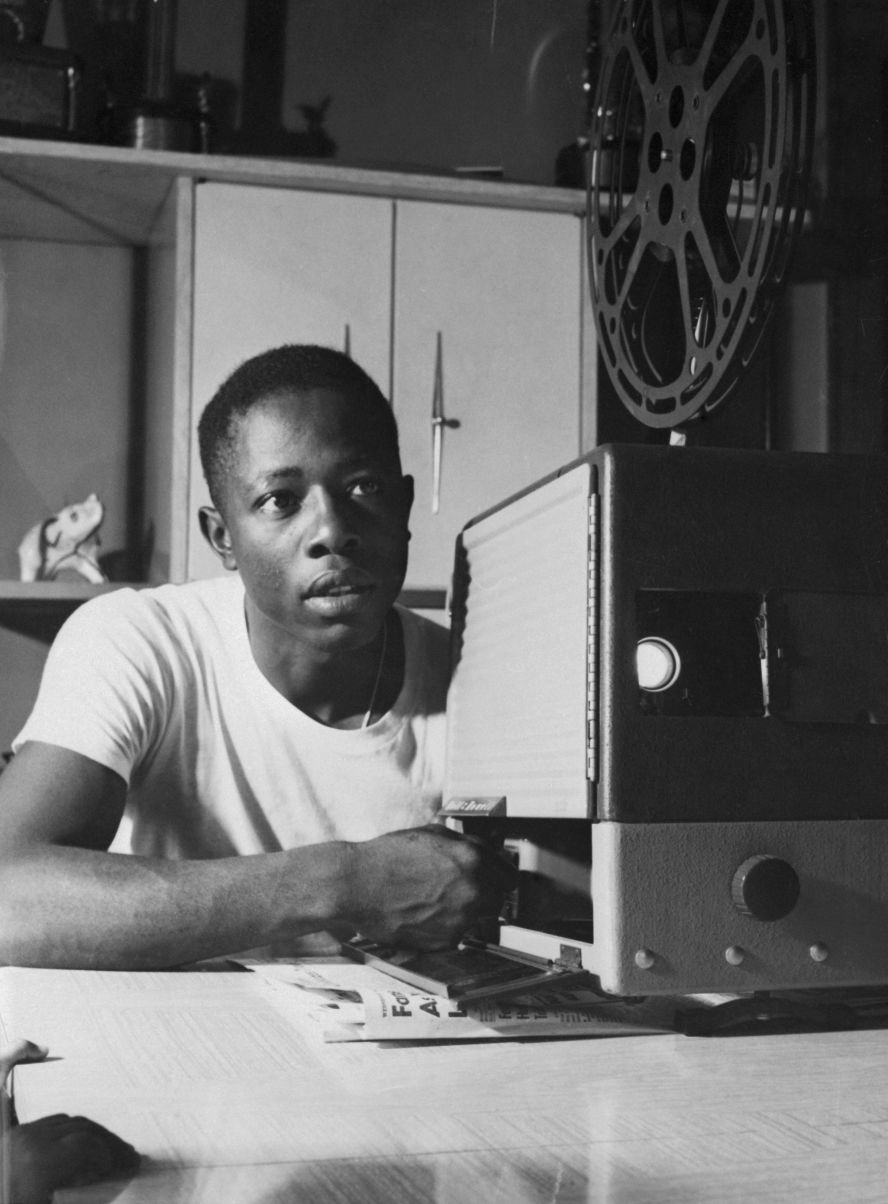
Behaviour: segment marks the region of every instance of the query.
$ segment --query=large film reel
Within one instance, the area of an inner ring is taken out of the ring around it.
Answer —
[[[815,84],[814,28],[809,0],[614,0],[616,7],[604,52],[592,120],[588,207],[590,280],[600,344],[609,375],[624,405],[646,426],[679,428],[714,409],[729,396],[754,354],[788,267],[791,251],[802,221],[813,143]]]

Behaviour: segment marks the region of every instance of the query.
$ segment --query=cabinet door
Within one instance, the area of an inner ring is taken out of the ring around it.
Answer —
[[[404,467],[416,477],[408,586],[417,589],[449,587],[455,537],[468,519],[579,455],[580,449],[581,335],[583,261],[581,220],[574,215],[412,202],[397,205],[393,401],[399,423]],[[434,418],[440,419],[437,440],[433,438]]]
[[[224,571],[200,534],[196,514],[209,499],[197,455],[196,425],[201,412],[221,382],[241,362],[252,355],[283,343],[318,343],[347,349],[387,393],[390,387],[392,204],[391,200],[250,186],[204,183],[196,188],[191,446],[187,572],[190,578],[217,575]]]

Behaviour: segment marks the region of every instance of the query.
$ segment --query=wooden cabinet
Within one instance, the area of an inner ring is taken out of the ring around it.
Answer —
[[[581,222],[573,215],[410,202],[397,205],[392,400],[400,426],[403,463],[416,479],[408,587],[448,586],[456,535],[468,519],[580,454],[582,397],[581,360],[583,315]],[[436,399],[442,421],[437,442],[432,438]]]

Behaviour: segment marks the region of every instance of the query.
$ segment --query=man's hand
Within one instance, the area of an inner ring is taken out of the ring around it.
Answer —
[[[46,1047],[26,1039],[17,1039],[7,1046],[0,1049],[0,1088],[5,1087],[10,1073],[15,1065],[31,1062],[39,1062],[46,1058],[48,1051]]]
[[[139,1156],[133,1147],[99,1124],[85,1117],[56,1114],[14,1127],[5,1136],[3,1153],[10,1163],[9,1176],[11,1204],[48,1204],[57,1189],[91,1184],[107,1178],[131,1176],[139,1165]]]
[[[4,1169],[11,1204],[48,1204],[56,1189],[90,1184],[106,1178],[131,1175],[139,1165],[139,1156],[133,1147],[99,1124],[84,1117],[56,1114],[11,1128],[2,1138],[0,1164]],[[0,1086],[4,1085],[12,1067],[19,1063],[40,1061],[48,1055],[46,1048],[24,1039],[0,1051]]]
[[[474,924],[499,915],[504,895],[517,883],[517,871],[502,855],[474,838],[463,837],[437,824],[421,828],[398,831],[351,846],[353,860],[347,917],[363,937],[383,944],[430,950],[453,947]]]

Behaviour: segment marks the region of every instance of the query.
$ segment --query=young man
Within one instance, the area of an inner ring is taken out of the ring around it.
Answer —
[[[292,345],[247,360],[222,386],[200,419],[200,447],[213,504],[200,513],[202,531],[232,575],[187,585],[116,591],[85,604],[66,622],[50,653],[35,708],[14,746],[17,755],[0,779],[0,962],[48,966],[157,967],[263,946],[279,953],[297,952],[306,934],[358,932],[388,943],[435,949],[453,944],[476,919],[495,914],[511,872],[493,853],[433,823],[441,791],[444,712],[449,659],[445,631],[394,604],[406,571],[412,479],[402,474],[394,417],[379,389],[351,359],[328,349]]]

